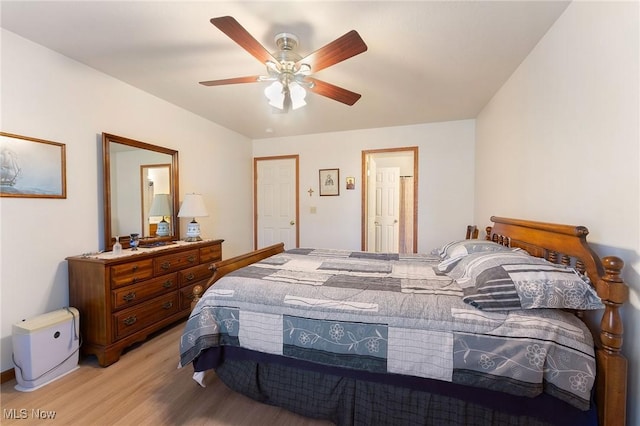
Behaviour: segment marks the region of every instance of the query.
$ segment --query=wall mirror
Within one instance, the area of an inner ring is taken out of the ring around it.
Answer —
[[[138,233],[141,239],[141,245],[162,244],[179,238],[179,221],[177,217],[179,206],[178,163],[178,151],[110,134],[103,133],[102,138],[103,159],[104,217],[104,236],[105,250],[111,250],[117,236],[124,247],[128,247],[130,233]],[[158,210],[154,198],[168,198],[168,207]],[[157,235],[158,224],[162,221],[168,222],[168,230]],[[155,217],[152,207],[156,213],[162,212]]]

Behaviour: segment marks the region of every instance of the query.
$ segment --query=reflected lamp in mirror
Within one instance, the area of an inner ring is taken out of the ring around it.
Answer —
[[[170,235],[170,224],[166,221],[166,217],[171,215],[171,198],[169,194],[156,194],[153,199],[151,207],[149,213],[149,217],[162,217],[162,220],[157,224],[156,235],[164,237]]]
[[[195,218],[198,217],[206,217],[208,214],[201,194],[191,193],[193,194],[186,194],[179,211],[178,217],[192,218],[192,221],[188,224],[185,241],[190,242],[199,241],[203,239],[200,236],[200,227]]]

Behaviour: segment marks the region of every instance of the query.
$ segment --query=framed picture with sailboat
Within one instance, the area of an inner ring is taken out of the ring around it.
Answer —
[[[0,132],[0,197],[54,198],[66,198],[66,148],[65,144],[3,132]]]

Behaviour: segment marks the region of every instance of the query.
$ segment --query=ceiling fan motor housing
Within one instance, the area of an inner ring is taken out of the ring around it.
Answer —
[[[287,72],[294,73],[298,71],[294,69],[295,64],[302,58],[295,50],[298,45],[298,38],[294,34],[288,33],[280,33],[276,35],[274,39],[278,49],[277,51],[272,53],[273,57],[278,60],[281,66],[281,71],[286,73]]]

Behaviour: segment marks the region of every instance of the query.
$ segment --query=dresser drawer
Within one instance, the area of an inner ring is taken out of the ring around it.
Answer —
[[[199,253],[200,257],[200,263],[215,262],[221,260],[222,256],[222,248],[221,244],[216,244],[208,247],[201,248]]]
[[[153,260],[153,270],[155,275],[160,275],[175,271],[195,265],[199,264],[199,252],[197,248],[193,250],[185,251],[180,253],[160,256]]]
[[[179,303],[177,291],[172,293],[158,297],[136,307],[128,308],[112,315],[115,325],[115,338],[119,339],[138,331],[178,312],[179,310]]]
[[[199,281],[206,280],[211,277],[213,272],[209,269],[210,265],[208,264],[204,264],[182,270],[178,272],[178,282],[180,287],[192,284]]]
[[[132,306],[136,304],[167,292],[178,288],[178,281],[176,272],[129,286],[120,288],[112,291],[112,306],[115,311],[128,306]]]
[[[147,259],[145,260],[128,262],[124,264],[116,265],[110,267],[111,284],[112,288],[122,287],[122,286],[134,284],[143,280],[151,278],[153,275],[153,259]]]

